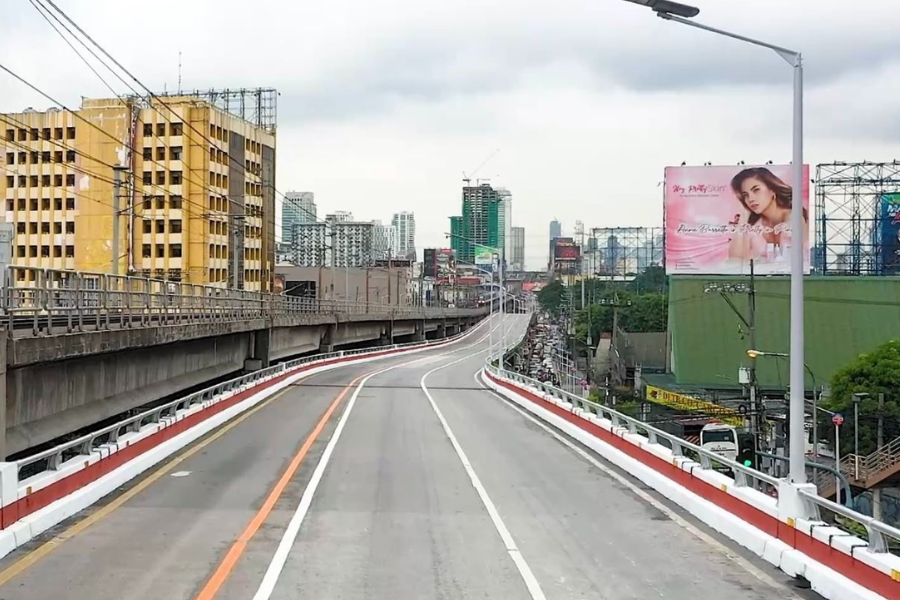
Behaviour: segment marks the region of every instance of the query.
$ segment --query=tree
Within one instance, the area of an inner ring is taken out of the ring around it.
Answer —
[[[562,282],[558,280],[554,280],[542,288],[538,294],[538,301],[542,309],[554,315],[558,315],[561,307],[564,303],[567,292],[565,287]]]
[[[637,296],[631,299],[632,304],[624,308],[622,327],[628,332],[654,332],[667,331],[667,314],[668,302],[666,296],[654,293]]]
[[[636,276],[629,286],[632,291],[638,294],[650,293],[659,294],[663,294],[665,290],[666,280],[667,279],[664,267],[658,266],[649,266],[641,273]]]
[[[889,442],[900,435],[900,368],[900,338],[883,344],[870,353],[862,354],[833,375],[831,387],[831,396],[822,403],[823,407],[842,414],[845,420],[841,433],[841,453],[846,454],[854,451],[854,410],[853,393],[869,393],[859,404],[860,421],[859,426],[860,454],[865,455],[877,450],[878,394],[885,394],[884,426],[884,443]],[[830,419],[820,416],[820,433],[823,426],[831,427]]]

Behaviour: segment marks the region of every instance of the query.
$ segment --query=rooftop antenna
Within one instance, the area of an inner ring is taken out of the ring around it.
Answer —
[[[178,93],[180,96],[182,89],[182,53],[179,49],[178,56]]]

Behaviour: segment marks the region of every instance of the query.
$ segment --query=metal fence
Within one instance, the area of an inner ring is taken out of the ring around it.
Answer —
[[[750,487],[777,498],[779,479],[725,458],[677,436],[655,428],[637,419],[618,412],[610,408],[515,372],[503,369],[488,360],[485,368],[494,375],[566,402],[586,412],[608,420],[616,427],[627,429],[630,433],[644,436],[650,444],[659,444],[670,449],[674,455],[686,457],[699,463],[701,468],[707,470],[730,471],[737,487]],[[815,516],[812,520],[840,528],[847,534],[858,537],[866,542],[866,546],[870,551],[879,553],[892,552],[897,553],[900,548],[900,529],[814,494],[800,490],[802,496]]]
[[[414,342],[327,353],[291,360],[217,384],[170,402],[151,408],[110,425],[43,451],[16,461],[20,481],[47,471],[56,471],[66,462],[78,456],[89,456],[105,444],[115,444],[123,434],[141,431],[142,427],[150,426],[174,419],[180,414],[204,403],[240,392],[305,365],[311,365],[338,358],[417,346],[428,347],[452,341],[468,333],[462,332],[450,337],[428,342]]]
[[[136,328],[214,322],[228,322],[310,314],[351,315],[374,314],[393,319],[430,318],[469,316],[485,313],[486,309],[455,309],[341,300],[324,300],[138,277],[15,266],[7,266],[7,285],[0,295],[0,318],[19,335],[42,335],[125,328]]]

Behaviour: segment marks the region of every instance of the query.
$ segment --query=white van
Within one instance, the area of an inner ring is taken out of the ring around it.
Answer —
[[[736,460],[738,447],[737,431],[735,427],[719,422],[711,422],[704,426],[701,431],[700,438],[700,446],[709,451],[721,455],[722,457],[732,461]]]

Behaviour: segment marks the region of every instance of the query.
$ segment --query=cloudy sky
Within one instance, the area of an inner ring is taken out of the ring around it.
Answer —
[[[449,216],[459,212],[461,178],[498,148],[496,156],[476,175],[513,190],[513,224],[526,227],[526,263],[534,269],[545,263],[549,220],[557,216],[569,233],[578,218],[588,227],[661,225],[661,181],[666,165],[790,161],[791,69],[776,54],[653,17],[650,10],[618,0],[387,0],[373,1],[199,0],[56,0],[84,29],[152,89],[175,89],[181,50],[184,88],[276,87],[279,91],[277,189],[315,191],[320,212],[351,209],[358,218],[388,220],[393,211],[416,212],[419,248],[443,244]],[[698,0],[702,22],[804,51],[807,69],[806,162],[900,159],[900,40],[895,0]],[[67,104],[77,105],[82,96],[109,96],[109,92],[42,19],[27,0],[1,0],[0,5],[0,61]],[[0,113],[49,106],[23,86],[0,73]]]

